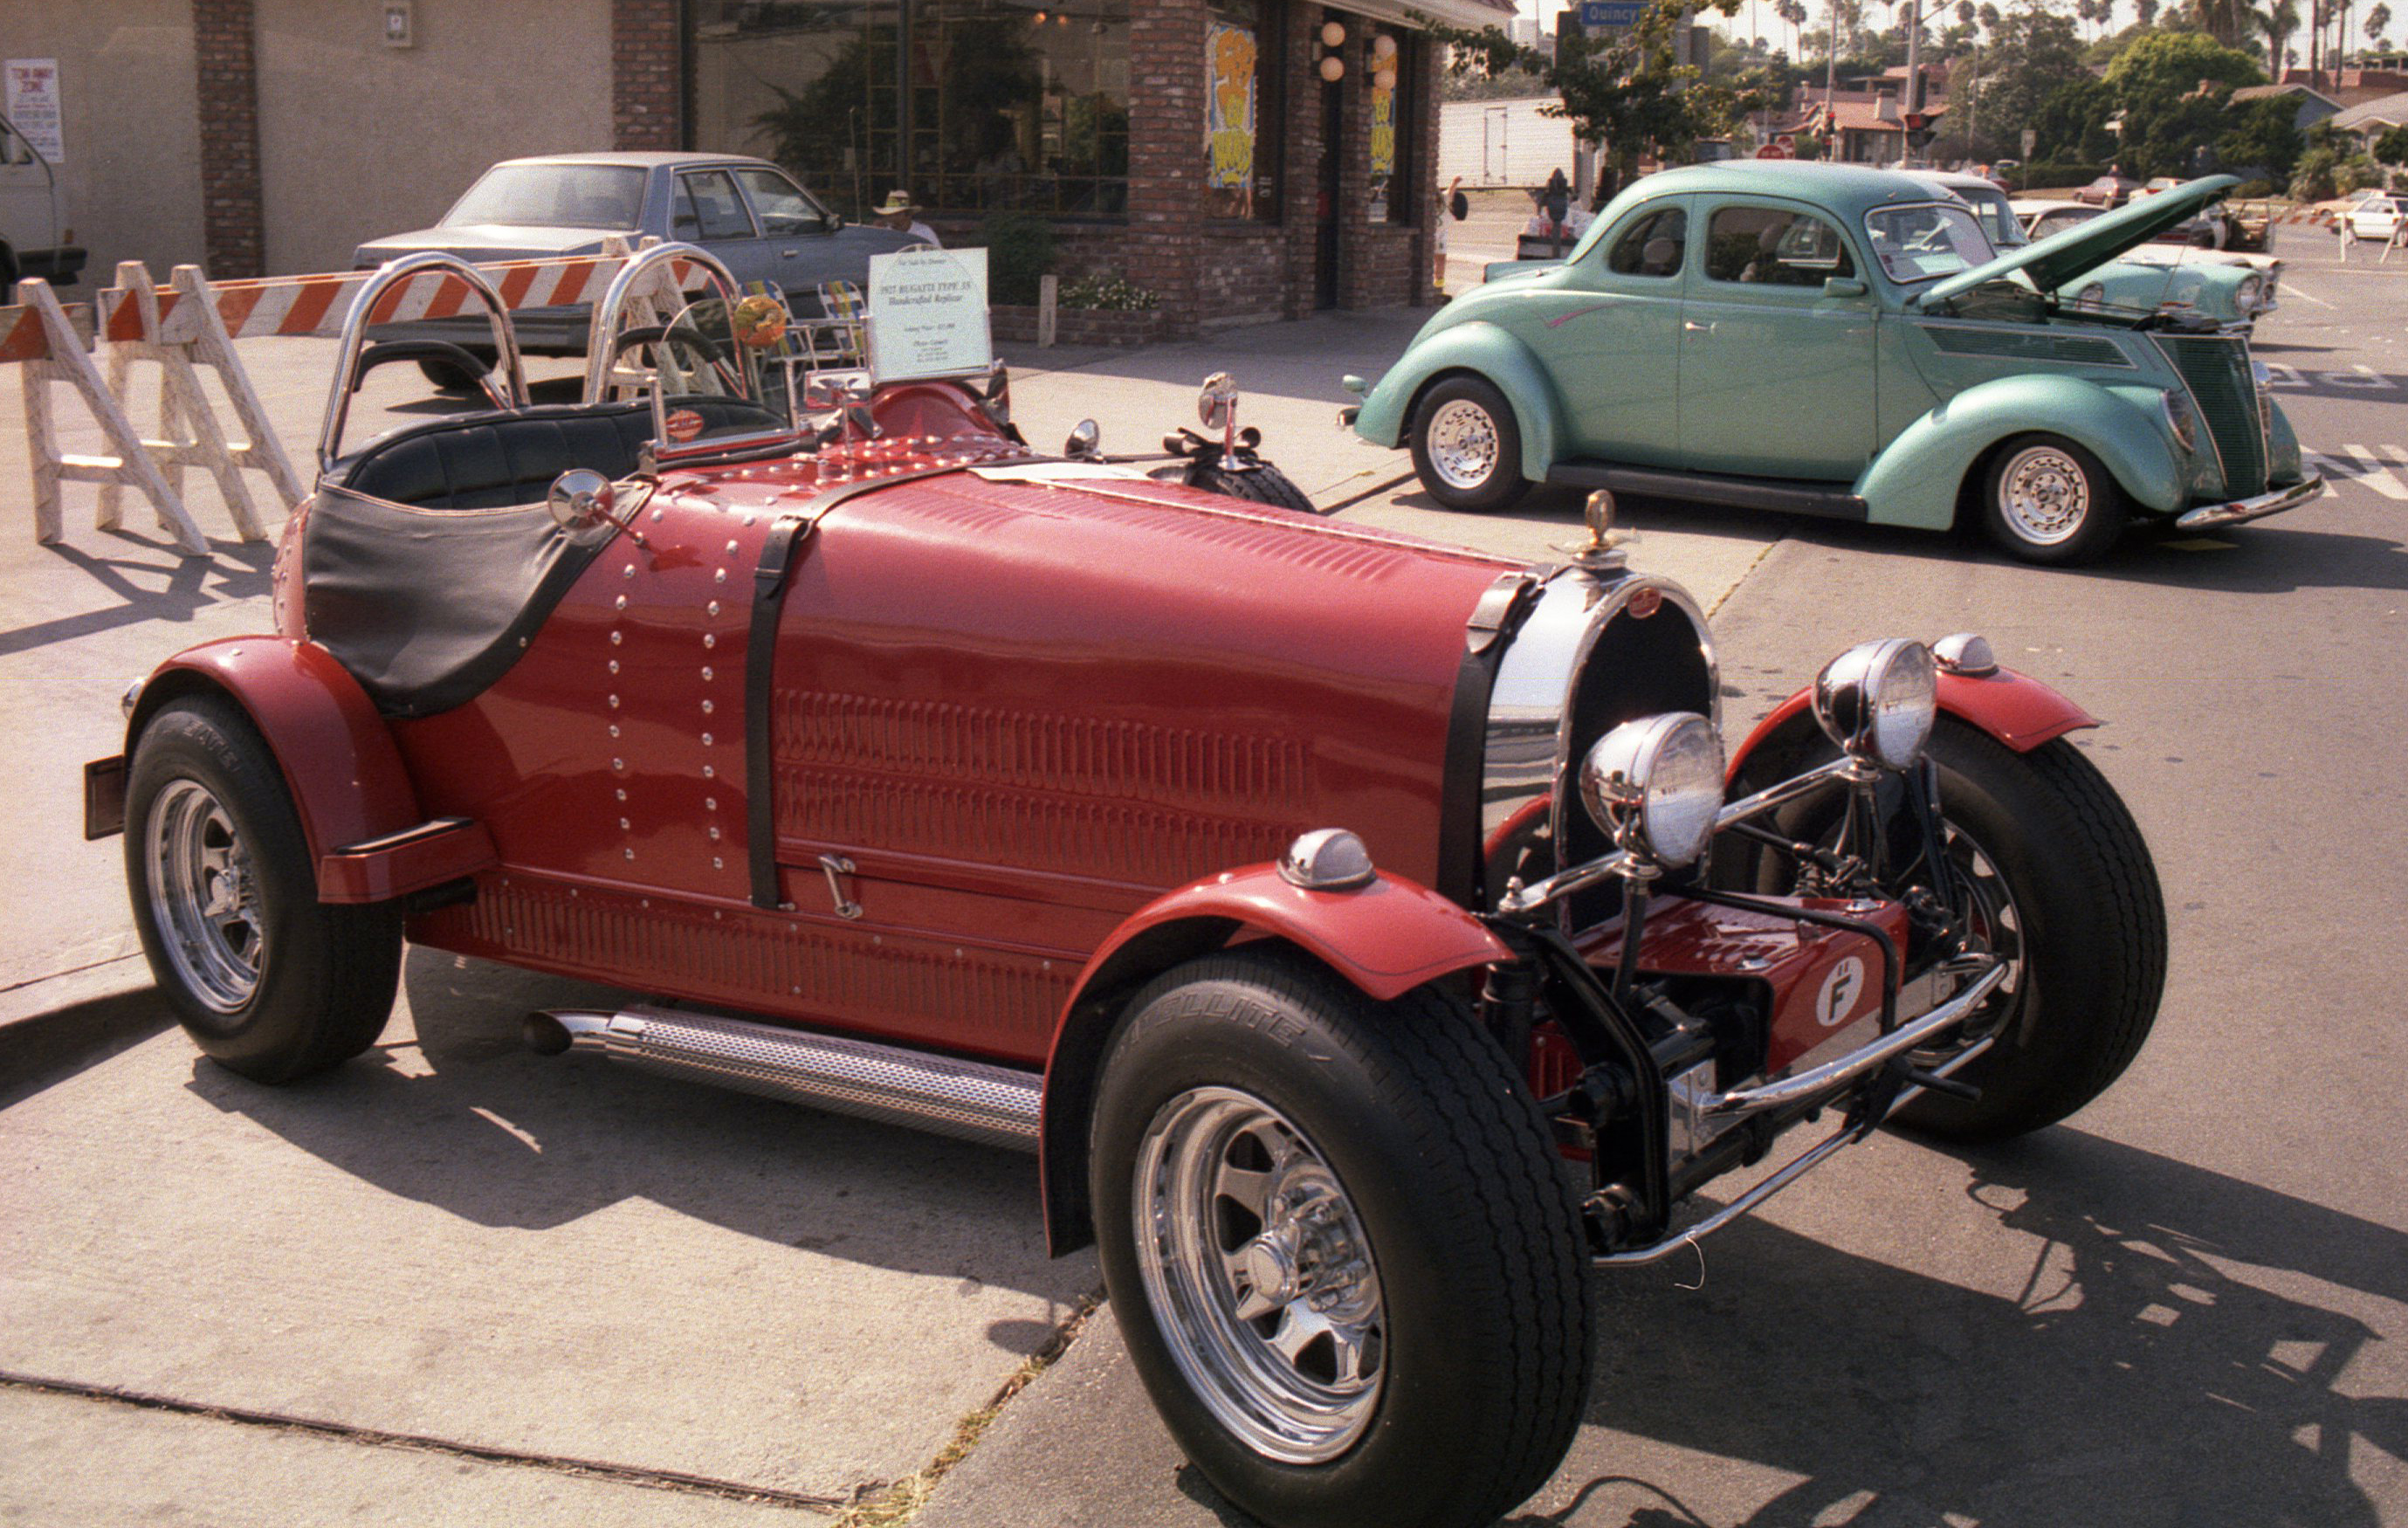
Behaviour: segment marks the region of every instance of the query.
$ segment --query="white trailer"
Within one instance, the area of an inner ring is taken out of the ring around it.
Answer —
[[[1542,115],[1541,108],[1560,103],[1557,96],[1548,95],[1501,100],[1448,102],[1441,106],[1437,181],[1441,187],[1459,175],[1467,187],[1539,187],[1557,169],[1570,180],[1577,180],[1575,143],[1569,120]]]

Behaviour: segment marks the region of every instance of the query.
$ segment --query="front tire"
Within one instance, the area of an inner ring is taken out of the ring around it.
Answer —
[[[1521,474],[1522,447],[1516,418],[1509,401],[1494,385],[1477,376],[1458,375],[1436,384],[1422,398],[1409,430],[1412,459],[1423,488],[1445,508],[1475,512],[1502,510],[1520,499],[1530,486]]]
[[[2126,519],[2126,502],[2120,486],[2092,451],[2061,436],[2037,434],[2014,436],[1995,451],[1985,478],[1982,500],[1985,528],[1994,542],[2021,560],[2042,564],[2069,565],[2093,561],[2113,547]]]
[[[1242,500],[1309,513],[1315,512],[1311,500],[1278,468],[1263,461],[1247,470],[1234,471],[1217,464],[1189,473],[1188,485]]]
[[[1180,1447],[1221,1492],[1248,1512],[1284,1528],[1483,1528],[1544,1483],[1569,1448],[1587,1394],[1592,1317],[1580,1221],[1538,1112],[1498,1047],[1458,1003],[1428,988],[1379,1005],[1291,949],[1262,947],[1190,962],[1139,992],[1105,1057],[1093,1130],[1092,1182],[1103,1271],[1138,1370]]]
[[[2167,928],[2161,889],[2146,842],[2120,797],[2086,757],[2062,737],[2020,755],[1970,726],[1944,719],[1934,731],[1929,751],[1940,771],[1942,816],[1953,859],[1972,874],[1977,920],[2015,943],[2018,964],[1992,1049],[1955,1074],[1983,1092],[1975,1102],[1926,1092],[1893,1118],[1929,1135],[1958,1140],[1998,1139],[2029,1133],[2060,1121],[2093,1101],[2128,1068],[2154,1026],[2167,964]]]
[[[314,866],[276,758],[237,706],[218,696],[196,696],[169,703],[148,721],[132,751],[123,847],[136,928],[163,994],[195,1044],[219,1064],[254,1080],[278,1084],[332,1067],[372,1046],[390,1015],[397,981],[401,944],[399,913],[391,907],[333,906],[317,901]]]

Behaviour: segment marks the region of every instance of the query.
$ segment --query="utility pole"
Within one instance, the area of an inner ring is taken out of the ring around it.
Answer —
[[[1907,30],[1907,78],[1903,116],[1905,130],[1902,136],[1902,164],[1914,164],[1917,157],[1917,140],[1923,121],[1924,94],[1920,58],[1920,0],[1904,0]]]
[[[1836,66],[1839,37],[1839,0],[1826,0],[1829,9],[1829,45],[1827,58],[1826,130],[1831,133],[1836,143],[1834,103],[1836,80]],[[1835,149],[1831,155],[1834,160],[1838,157]]]

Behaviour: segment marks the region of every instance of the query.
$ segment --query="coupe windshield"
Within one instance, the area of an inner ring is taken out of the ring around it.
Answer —
[[[1969,188],[1956,193],[1972,207],[1985,235],[1994,249],[2002,251],[2019,247],[2028,242],[2006,195],[1994,190],[1986,192],[1976,188]]]
[[[638,227],[647,172],[636,167],[589,164],[504,164],[491,168],[446,215],[440,226],[487,225],[548,226],[629,230]]]
[[[1865,226],[1874,251],[1891,278],[1906,285],[1934,279],[1989,263],[1997,256],[1971,209],[1962,205],[1922,204],[1881,208],[1866,214]]]

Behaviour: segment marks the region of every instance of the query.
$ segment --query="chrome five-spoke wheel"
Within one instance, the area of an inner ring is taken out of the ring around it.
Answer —
[[[187,778],[171,781],[161,793],[150,813],[147,860],[149,890],[165,935],[165,952],[194,995],[215,1011],[231,1014],[250,999],[259,984],[265,943],[265,928],[251,858],[222,805],[205,786]]]
[[[1327,1162],[1294,1124],[1268,1103],[1233,1088],[1209,1087],[1185,1091],[1164,1105],[1143,1135],[1134,1189],[1140,1269],[1172,1357],[1193,1391],[1222,1424],[1265,1456],[1294,1464],[1332,1459],[1353,1446],[1371,1421],[1383,1375],[1384,1332],[1378,1270],[1357,1213]]]
[[[1983,510],[1989,535],[2000,546],[2022,560],[2049,564],[2069,564],[2090,561],[2113,547],[2126,520],[2127,507],[2121,485],[2092,451],[2073,440],[2056,435],[2033,434],[2012,437],[1992,453],[1984,483]]]

